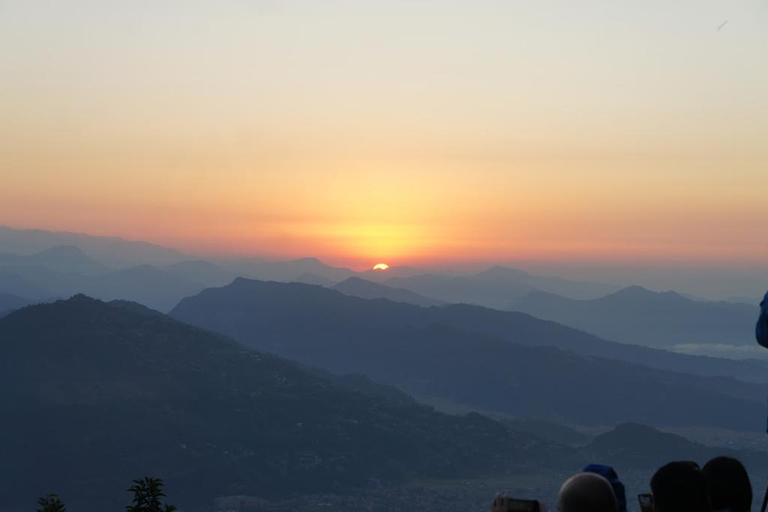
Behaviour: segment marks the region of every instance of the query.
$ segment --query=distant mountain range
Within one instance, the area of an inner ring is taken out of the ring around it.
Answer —
[[[88,275],[71,272],[60,272],[39,265],[31,266],[0,267],[0,290],[17,295],[40,300],[60,297],[69,297],[75,294],[84,293],[104,300],[123,299],[140,302],[150,307],[167,311],[183,297],[196,293],[205,288],[206,284],[195,282],[177,274],[151,265],[144,265],[109,271],[100,274]]]
[[[581,329],[604,338],[625,343],[658,347],[670,347],[683,344],[754,344],[754,325],[758,312],[757,305],[723,302],[713,302],[693,300],[674,292],[654,292],[638,286],[631,286],[601,298],[589,300],[575,300],[549,293],[535,292],[513,302],[509,308]]]
[[[359,299],[317,286],[238,279],[227,287],[210,289],[182,301],[170,314],[177,319],[231,336],[247,345],[338,373],[358,372],[418,396],[437,397],[482,410],[504,414],[600,426],[630,419],[654,425],[703,425],[752,430],[763,422],[764,387],[722,377],[710,378],[653,369],[638,364],[578,354],[544,345],[554,338],[561,344],[595,339],[580,332],[522,314],[506,313],[504,337],[482,332],[469,323],[463,325],[451,307],[426,308],[400,303]]]
[[[563,451],[528,434],[512,432],[501,424],[477,414],[450,417],[418,404],[397,390],[372,383],[361,376],[337,377],[269,355],[249,350],[235,342],[176,321],[130,302],[107,304],[80,295],[69,300],[25,308],[0,319],[0,397],[3,455],[0,459],[0,509],[28,508],[39,495],[57,491],[72,508],[86,512],[117,508],[132,478],[148,475],[162,476],[173,493],[174,501],[185,510],[208,510],[215,496],[246,495],[270,498],[309,492],[337,492],[378,482],[399,482],[417,478],[456,478],[527,471],[532,465],[557,465]]]
[[[445,302],[435,299],[425,297],[405,289],[394,288],[381,284],[365,280],[358,277],[351,277],[332,287],[346,295],[367,299],[384,299],[396,302],[406,303],[424,307],[445,305]]]
[[[356,274],[351,269],[333,267],[325,264],[316,258],[304,258],[286,261],[266,261],[254,258],[247,259],[233,260],[229,259],[219,260],[218,264],[236,271],[240,277],[250,277],[263,280],[287,282],[298,281],[309,276],[314,280],[319,280],[311,284],[332,284],[337,283]]]
[[[0,271],[5,268],[42,267],[56,272],[67,273],[77,273],[85,275],[91,275],[107,272],[109,268],[84,254],[77,246],[54,246],[43,251],[27,255],[21,255],[6,253],[0,253]]]
[[[512,301],[535,291],[548,291],[576,298],[595,298],[616,291],[619,287],[605,284],[576,282],[554,277],[546,277],[536,276],[517,269],[497,266],[472,276],[452,276],[425,274],[408,277],[397,277],[385,280],[383,283],[393,287],[406,289],[419,294],[451,303],[463,303],[479,305],[497,309],[507,309]]]
[[[517,269],[497,266],[471,276],[426,275],[421,270],[405,267],[394,267],[385,272],[368,271],[362,272],[327,265],[315,258],[276,262],[253,258],[204,260],[190,258],[177,251],[147,243],[76,234],[0,228],[0,292],[35,301],[67,297],[80,292],[103,300],[124,299],[140,302],[152,308],[167,312],[182,299],[210,287],[224,286],[238,277],[284,282],[301,282],[334,288],[346,294],[369,299],[385,299],[424,306],[464,303],[504,310],[522,311],[584,330],[610,340],[666,348],[689,353],[706,353],[737,358],[760,357],[743,348],[753,346],[751,332],[755,307],[750,305],[692,300],[674,292],[658,293],[635,287],[621,289],[617,286],[533,275]]]
[[[756,360],[738,360],[680,354],[666,350],[603,340],[594,335],[551,321],[532,322],[520,319],[531,315],[465,305],[452,305],[430,311],[433,321],[471,332],[477,332],[518,343],[536,346],[551,346],[586,356],[613,359],[669,371],[706,376],[729,376],[743,380],[764,383],[768,383],[768,363]]]
[[[74,246],[101,263],[113,268],[123,267],[143,264],[164,265],[178,262],[190,259],[177,250],[141,241],[130,241],[116,237],[93,236],[79,233],[56,232],[33,229],[15,229],[0,225],[0,246],[3,252],[24,255],[39,253],[56,246]]]

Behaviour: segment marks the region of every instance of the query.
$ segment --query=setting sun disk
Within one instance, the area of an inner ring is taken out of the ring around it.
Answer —
[[[389,269],[389,265],[388,265],[384,263],[380,263],[373,266],[373,270],[380,271],[384,271]]]

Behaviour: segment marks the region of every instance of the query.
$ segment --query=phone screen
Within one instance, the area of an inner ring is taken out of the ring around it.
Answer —
[[[653,495],[647,493],[645,494],[639,494],[638,499],[640,506],[641,512],[648,512],[652,510],[654,504]]]

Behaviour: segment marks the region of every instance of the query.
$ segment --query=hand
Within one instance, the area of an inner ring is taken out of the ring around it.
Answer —
[[[508,512],[511,508],[511,498],[497,494],[495,498],[490,507],[490,512]]]

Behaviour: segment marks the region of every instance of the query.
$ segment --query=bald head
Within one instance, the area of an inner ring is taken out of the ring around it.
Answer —
[[[618,508],[617,500],[611,485],[605,478],[593,473],[580,473],[568,479],[561,487],[558,498],[558,512],[617,512]]]

